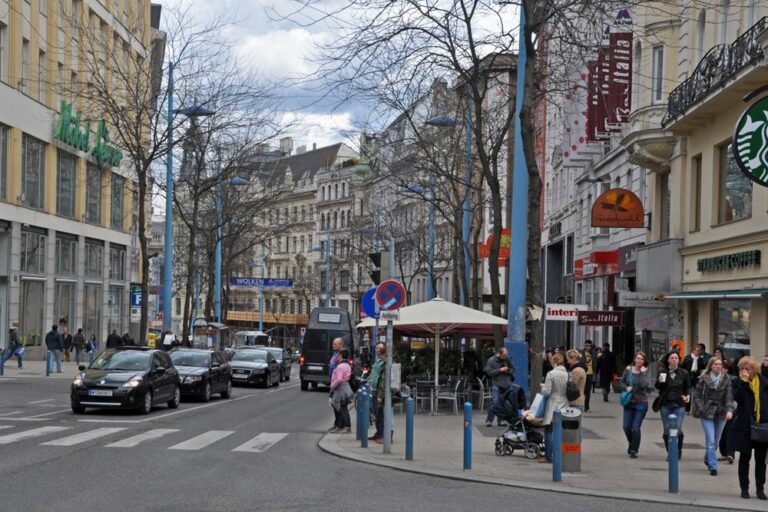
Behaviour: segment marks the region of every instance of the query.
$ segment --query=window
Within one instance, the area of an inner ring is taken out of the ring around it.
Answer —
[[[57,195],[57,214],[64,216],[74,218],[75,214],[76,173],[76,160],[75,156],[62,150],[58,150]]]
[[[98,284],[84,284],[84,316],[83,327],[87,337],[94,333],[98,338],[102,335],[101,328],[102,306],[103,305],[102,286]]]
[[[342,197],[346,197],[346,187],[345,183],[342,183],[342,191],[341,193]]]
[[[691,185],[690,226],[690,232],[696,232],[700,230],[701,207],[701,166],[702,160],[701,155],[697,155],[692,159],[691,172]]]
[[[728,39],[729,35],[728,28],[729,18],[730,0],[723,0],[722,5],[720,11],[720,44],[726,44],[730,41]]]
[[[45,51],[39,51],[38,74],[39,78],[38,85],[38,98],[41,103],[46,103],[46,92],[48,87],[47,78],[47,59]]]
[[[76,102],[78,95],[78,78],[76,72],[71,72],[70,81],[70,99],[73,104]]]
[[[313,235],[308,235],[308,240],[307,245],[308,251],[311,251],[313,248]]]
[[[124,203],[124,193],[125,179],[113,173],[111,181],[110,223],[111,229],[121,230],[123,229]]]
[[[697,27],[696,40],[697,41],[695,50],[696,52],[696,61],[693,65],[698,65],[698,62],[700,62],[704,54],[705,49],[704,48],[706,37],[706,10],[702,9],[699,15],[697,23]]]
[[[0,125],[0,200],[5,201],[7,198],[7,168],[8,134],[8,128],[4,125]]]
[[[77,268],[76,264],[77,260],[77,239],[68,237],[57,236],[55,248],[56,253],[55,272],[57,277],[76,277]]]
[[[176,297],[174,303],[175,301],[175,309],[174,307],[175,313],[173,314],[180,315],[182,314],[181,298],[180,297]]]
[[[665,240],[669,238],[670,234],[671,212],[671,193],[669,183],[669,173],[665,173],[661,174],[658,174],[658,186],[660,206],[660,239]]]
[[[29,40],[23,38],[22,43],[22,74],[20,83],[18,84],[23,92],[28,95],[29,91],[30,63],[29,44]]]
[[[109,272],[109,279],[115,281],[125,281],[125,264],[126,250],[124,246],[115,244],[111,244],[110,247]]]
[[[107,321],[107,332],[111,333],[113,329],[120,333],[124,331],[122,323],[124,300],[124,287],[120,286],[108,286]]]
[[[21,257],[20,264],[21,272],[27,274],[45,274],[45,253],[46,235],[35,232],[27,231],[22,231],[21,236]]]
[[[92,278],[101,279],[103,274],[103,246],[93,242],[86,241],[85,248],[85,274],[86,278]]]
[[[717,345],[723,347],[728,357],[733,357],[737,360],[744,356],[750,355],[751,345],[750,330],[751,302],[747,300],[718,300],[717,305]]]
[[[32,208],[43,209],[44,193],[44,165],[45,161],[44,156],[45,144],[41,141],[25,134],[23,137],[22,158],[22,194],[21,201],[24,205]]]
[[[44,327],[45,281],[22,279],[20,289],[20,334],[21,340],[24,345],[41,345],[43,340]]]
[[[101,221],[102,188],[102,173],[99,167],[88,163],[86,177],[86,208],[85,221],[99,225]]]
[[[753,185],[751,180],[739,169],[732,152],[732,145],[729,143],[719,149],[719,196],[718,223],[724,223],[749,218],[752,214],[752,195]]]
[[[297,247],[298,249],[297,242],[297,237],[293,235],[292,240],[293,253],[297,253]]]
[[[56,281],[54,289],[54,304],[55,318],[67,318],[70,329],[74,329],[77,324],[75,316],[75,290],[76,284],[73,282],[64,282]]]
[[[345,270],[344,270],[340,272],[340,291],[344,292],[349,291],[349,287],[350,277],[349,272]]]
[[[306,210],[305,206],[302,205],[301,210],[301,219],[302,221],[306,221]]]
[[[652,103],[657,103],[663,101],[663,70],[664,48],[662,45],[654,46],[652,50],[651,90],[652,96]]]

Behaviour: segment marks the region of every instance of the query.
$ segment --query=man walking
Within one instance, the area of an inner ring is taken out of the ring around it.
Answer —
[[[591,340],[587,339],[584,344],[584,348],[582,356],[586,372],[586,377],[584,393],[584,411],[587,412],[590,410],[590,400],[594,385],[594,377],[593,354],[592,355],[593,344]]]
[[[379,397],[379,385],[382,379],[386,380],[384,373],[386,366],[386,345],[383,343],[378,343],[375,348],[377,357],[371,372],[371,378],[372,402],[374,410],[376,427],[375,434],[368,439],[383,445],[384,425],[384,396]]]
[[[492,403],[486,418],[486,427],[492,426],[494,415],[494,405],[497,409],[500,405],[500,398],[514,381],[514,367],[512,362],[505,347],[501,347],[496,355],[489,358],[486,364],[485,370],[492,383]],[[501,419],[499,419],[499,426],[502,425]]]
[[[46,334],[45,342],[48,350],[53,356],[56,363],[57,373],[62,373],[62,351],[64,347],[63,339],[61,335],[58,331],[58,325],[53,323],[51,331]]]
[[[82,328],[78,328],[77,332],[72,341],[75,351],[75,358],[76,364],[79,364],[81,355],[86,349],[86,341],[84,333]]]
[[[611,352],[609,343],[604,343],[603,348],[602,356],[600,360],[600,366],[599,370],[600,374],[600,383],[602,391],[604,403],[609,401],[608,397],[611,390],[613,378],[616,371],[616,362],[614,354]]]
[[[106,349],[110,349],[117,348],[121,346],[123,341],[121,337],[117,332],[116,329],[113,329],[112,333],[108,336],[106,344]]]
[[[18,362],[18,368],[23,369],[23,363],[22,356],[17,352],[22,346],[21,342],[18,335],[18,327],[15,322],[10,325],[8,343],[6,350],[0,357],[0,364],[4,365],[7,360],[16,355]]]
[[[63,347],[64,360],[69,363],[71,360],[70,352],[72,351],[73,343],[73,336],[69,333],[67,328],[64,326],[62,335],[63,343]]]

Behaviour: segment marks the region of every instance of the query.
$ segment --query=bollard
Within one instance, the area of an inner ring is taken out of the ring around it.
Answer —
[[[50,374],[52,369],[52,363],[53,365],[52,358],[52,352],[48,350],[46,360],[46,376],[47,378]]]
[[[413,447],[414,425],[414,416],[415,410],[413,398],[409,396],[406,401],[406,436],[405,443],[406,441],[405,456],[406,460],[413,460]]]
[[[465,402],[464,407],[464,445],[463,468],[465,470],[471,470],[472,462],[472,404],[469,402]]]
[[[94,347],[92,350],[88,352],[89,362],[89,366],[92,364],[95,358],[95,353],[96,349]]]
[[[562,414],[560,410],[556,409],[553,414],[552,454],[553,460],[553,481],[558,482],[562,481]]]
[[[360,439],[362,448],[368,448],[368,432],[370,416],[369,412],[370,406],[370,396],[367,391],[363,391],[361,397],[361,410],[365,412],[362,414],[361,431],[363,434]]]
[[[668,485],[670,493],[679,493],[679,487],[678,472],[679,468],[678,453],[678,419],[677,415],[671,414],[668,418],[669,439],[668,440]]]
[[[356,420],[356,440],[361,440],[362,436],[362,412],[363,410],[361,397],[362,391],[356,393],[355,398]]]
[[[3,376],[4,374],[4,366],[6,361],[5,356],[5,354],[0,352],[0,376]],[[10,355],[9,358],[10,360]]]

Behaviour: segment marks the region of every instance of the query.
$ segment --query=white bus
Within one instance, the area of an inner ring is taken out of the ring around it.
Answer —
[[[256,345],[271,346],[271,337],[267,334],[261,331],[240,331],[235,333],[235,346],[247,345],[249,346]]]

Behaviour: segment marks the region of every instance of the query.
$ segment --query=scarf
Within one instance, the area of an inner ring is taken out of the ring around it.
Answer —
[[[720,374],[719,374],[712,372],[710,375],[712,381],[715,389],[718,389],[720,380]]]
[[[760,385],[760,378],[756,375],[750,379],[747,383],[753,394],[755,399],[754,414],[755,412],[755,421],[758,422],[760,421],[760,395],[759,391]]]

